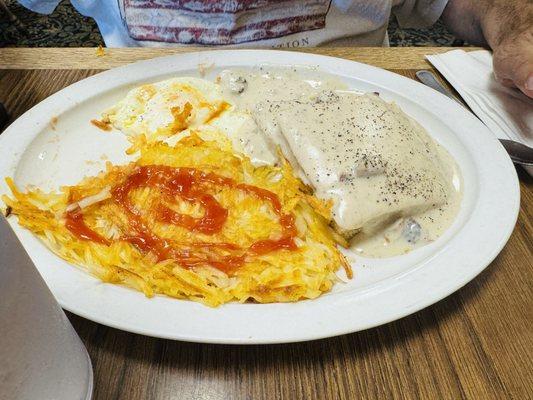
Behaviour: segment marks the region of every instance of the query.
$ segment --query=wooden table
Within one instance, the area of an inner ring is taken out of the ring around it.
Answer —
[[[143,399],[361,399],[417,398],[454,399],[524,399],[533,397],[533,184],[531,178],[520,170],[522,202],[519,219],[509,243],[493,263],[476,279],[454,294],[432,306],[406,318],[374,329],[334,338],[299,344],[256,346],[228,346],[195,344],[150,338],[113,329],[70,314],[69,318],[87,347],[93,363],[95,383],[94,399]],[[0,49],[0,98],[14,118],[63,87],[107,68],[138,60],[185,50],[107,50],[104,56],[98,58],[94,49]],[[422,55],[449,50],[444,48],[407,48],[373,49],[322,48],[308,51],[342,57],[376,65],[413,78],[416,70],[430,67]]]

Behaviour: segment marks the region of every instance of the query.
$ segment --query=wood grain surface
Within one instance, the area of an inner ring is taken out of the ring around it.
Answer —
[[[7,69],[105,69],[119,66],[136,61],[167,55],[209,50],[209,47],[170,48],[104,48],[102,53],[94,48],[8,48],[0,49],[0,68]],[[333,48],[321,47],[317,48],[298,49],[298,51],[338,57],[370,64],[383,68],[392,69],[400,69],[404,68],[419,69],[431,67],[424,57],[428,54],[434,54],[452,50],[451,48],[441,47],[421,47],[415,48],[397,47],[393,48],[371,47],[337,47]],[[480,49],[475,47],[466,47],[462,50],[471,51]]]
[[[363,332],[306,343],[256,346],[228,346],[195,344],[150,338],[113,329],[70,314],[69,318],[85,344],[93,362],[95,382],[94,400],[197,399],[450,399],[533,399],[533,181],[520,169],[522,203],[518,222],[508,244],[492,264],[474,280],[456,293],[428,308],[395,322]],[[21,69],[0,69],[0,99],[14,118],[48,96],[66,86],[109,66],[108,61],[86,63],[96,70],[80,69],[80,64],[69,59],[71,53],[61,61],[67,68],[59,67],[56,60],[45,60],[36,55],[33,64],[26,58]],[[415,71],[425,63],[419,50],[397,52],[393,49],[380,49],[380,61],[367,52],[365,57],[354,56],[350,58],[387,67],[412,78]],[[131,51],[125,59],[121,50],[120,62],[144,57],[147,53]],[[10,60],[21,60],[15,50],[9,50]],[[321,53],[338,54],[334,50],[320,49]],[[0,49],[0,59],[6,60],[5,50]],[[63,54],[64,49],[56,50],[49,54]],[[19,54],[29,57],[25,49]]]

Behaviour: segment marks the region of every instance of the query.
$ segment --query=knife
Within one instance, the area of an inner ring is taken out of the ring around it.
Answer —
[[[464,106],[463,103],[438,81],[435,75],[431,71],[425,70],[421,70],[416,72],[416,76],[421,82],[427,86],[432,88],[445,95],[455,101]]]

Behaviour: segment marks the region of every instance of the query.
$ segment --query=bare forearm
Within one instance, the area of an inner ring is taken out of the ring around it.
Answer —
[[[442,17],[446,25],[458,36],[474,44],[487,44],[492,48],[496,47],[511,34],[516,35],[531,28],[533,21],[533,0],[449,0]]]

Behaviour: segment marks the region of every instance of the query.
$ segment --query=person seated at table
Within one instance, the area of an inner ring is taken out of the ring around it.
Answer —
[[[213,46],[290,48],[322,45],[339,46],[365,45],[371,46],[388,44],[386,29],[392,11],[402,27],[421,27],[431,25],[441,17],[452,32],[473,44],[489,45],[494,52],[494,68],[497,79],[506,86],[516,86],[528,96],[533,97],[533,0],[525,0],[240,0],[224,1],[202,0],[72,0],[73,5],[83,14],[95,18],[108,47],[180,45],[204,45]],[[23,5],[41,12],[51,12],[59,0],[19,0]]]

